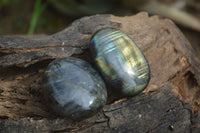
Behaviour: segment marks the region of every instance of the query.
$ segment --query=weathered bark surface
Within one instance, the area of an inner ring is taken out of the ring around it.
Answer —
[[[181,101],[178,97],[171,94],[171,86],[168,84],[161,88],[157,91],[148,93],[144,93],[137,96],[126,101],[111,105],[106,105],[102,112],[86,121],[80,122],[75,125],[71,124],[67,121],[61,120],[50,120],[44,119],[40,120],[36,120],[29,118],[22,119],[17,122],[13,120],[8,120],[2,124],[2,130],[6,133],[10,130],[15,130],[20,132],[25,131],[31,131],[44,132],[49,130],[54,131],[63,131],[86,132],[84,133],[93,132],[138,132],[170,132],[173,130],[176,132],[190,132],[191,120],[190,121],[191,113],[191,108],[185,103]],[[8,125],[14,125],[11,127]]]
[[[150,17],[145,13],[140,13],[134,16],[124,17],[118,17],[110,15],[100,15],[85,17],[74,22],[70,26],[58,33],[49,36],[31,37],[16,37],[0,36],[0,117],[2,118],[0,128],[2,132],[25,131],[34,132],[47,132],[51,131],[66,132],[74,131],[75,132],[172,132],[200,132],[200,115],[199,111],[200,103],[200,55],[195,53],[187,40],[172,21],[155,16]],[[82,57],[81,53],[86,53],[87,57],[89,40],[94,32],[104,27],[113,27],[119,29],[128,35],[131,39],[135,41],[144,53],[149,62],[151,70],[151,80],[146,90],[141,94],[129,99],[120,100],[105,106],[102,112],[88,119],[81,122],[72,122],[66,119],[58,118],[49,111],[46,103],[43,97],[42,84],[42,75],[50,60],[45,60],[76,55]],[[25,68],[14,67],[15,65],[27,67]]]

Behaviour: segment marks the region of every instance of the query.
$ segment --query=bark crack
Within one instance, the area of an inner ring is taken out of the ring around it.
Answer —
[[[40,51],[49,49],[64,48],[78,48],[82,49],[84,47],[78,46],[49,46],[47,47],[34,48],[28,49],[0,49],[0,52],[5,53],[11,54],[14,53],[24,53],[36,51]]]

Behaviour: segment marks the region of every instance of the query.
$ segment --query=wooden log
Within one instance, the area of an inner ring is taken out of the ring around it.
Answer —
[[[190,119],[191,115],[191,108],[185,103],[178,98],[178,97],[171,94],[171,86],[168,84],[156,91],[148,93],[144,93],[137,96],[126,101],[121,102],[117,104],[107,105],[104,107],[103,112],[101,112],[97,115],[85,121],[78,123],[71,123],[67,121],[62,119],[58,119],[50,120],[44,119],[36,120],[32,118],[27,118],[21,119],[17,121],[12,120],[8,120],[3,123],[2,130],[6,132],[13,131],[11,130],[16,130],[20,132],[24,131],[35,132],[33,131],[40,132],[46,132],[50,131],[65,132],[71,131],[78,132],[86,132],[84,133],[91,132],[170,132],[174,130],[176,132],[189,132],[191,123]]]
[[[174,24],[171,20],[162,18],[158,16],[149,17],[147,13],[140,13],[136,15],[124,17],[118,17],[111,15],[98,15],[82,18],[74,22],[68,27],[62,31],[52,35],[46,36],[32,37],[0,36],[0,115],[0,128],[2,132],[10,132],[14,131],[25,132],[49,132],[53,131],[58,132],[151,132],[189,132],[193,131],[198,132],[200,129],[200,117],[199,113],[200,101],[200,55],[196,54],[190,44],[178,28]],[[107,104],[99,114],[80,122],[73,122],[67,119],[56,117],[48,108],[43,96],[42,81],[43,72],[50,61],[55,58],[60,58],[77,55],[82,58],[88,53],[89,40],[94,32],[104,27],[113,27],[119,29],[130,37],[140,48],[143,51],[149,62],[151,70],[151,79],[149,84],[145,91],[139,95],[132,98],[124,99],[120,99]]]

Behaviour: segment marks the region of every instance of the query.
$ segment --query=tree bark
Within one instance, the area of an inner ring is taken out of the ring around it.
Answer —
[[[196,53],[182,33],[171,20],[162,18],[158,16],[149,17],[147,13],[140,13],[136,15],[124,17],[118,17],[111,15],[98,15],[82,18],[73,22],[71,25],[62,31],[52,35],[28,37],[29,36],[0,36],[0,128],[1,132],[86,132],[179,132],[200,132],[200,55]],[[98,114],[88,119],[78,122],[71,121],[66,118],[61,118],[54,115],[48,108],[46,102],[43,97],[42,81],[43,73],[48,64],[52,59],[73,56],[77,56],[85,59],[90,62],[90,58],[88,54],[88,45],[92,34],[104,27],[113,27],[119,29],[130,37],[139,47],[143,52],[149,62],[151,70],[151,79],[147,88],[140,94],[131,98],[117,98],[114,100],[109,100],[112,96],[108,97],[109,102]]]

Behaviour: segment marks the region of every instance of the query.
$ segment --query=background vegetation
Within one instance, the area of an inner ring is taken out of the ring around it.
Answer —
[[[0,0],[0,35],[26,34],[51,34],[61,30],[74,20],[83,16],[96,14],[103,13],[109,13],[120,16],[132,15],[140,11],[147,11],[151,14],[158,14],[165,17],[169,17],[179,24],[194,30],[200,31],[200,0]]]

